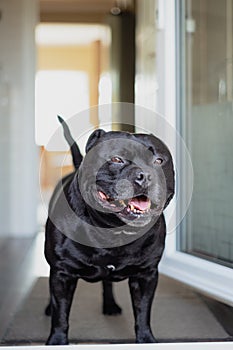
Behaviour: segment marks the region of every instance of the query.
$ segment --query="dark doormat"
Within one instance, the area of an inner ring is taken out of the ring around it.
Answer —
[[[159,285],[153,305],[152,320],[152,327],[155,335],[159,341],[163,342],[172,341],[176,342],[185,341],[229,340],[229,336],[215,318],[204,302],[192,289],[187,287],[180,283],[166,277],[160,276]],[[70,320],[70,330],[69,335],[70,343],[86,342],[103,343],[127,343],[134,342],[133,315],[127,281],[114,284],[116,299],[123,309],[122,315],[118,316],[105,316],[101,314],[102,302],[102,294],[101,283],[90,284],[80,280],[76,292],[72,308]],[[6,332],[2,341],[2,344],[44,343],[49,333],[50,325],[50,318],[44,315],[44,309],[47,303],[48,297],[48,278],[39,278],[22,306],[14,316],[11,323]]]

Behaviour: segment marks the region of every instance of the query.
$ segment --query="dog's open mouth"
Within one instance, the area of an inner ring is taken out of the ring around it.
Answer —
[[[103,192],[98,190],[98,194],[100,198],[103,203],[108,205],[115,212],[117,212],[123,214],[123,215],[138,216],[145,214],[149,212],[151,208],[151,201],[148,197],[144,195],[140,195],[129,199],[120,200],[116,200],[108,196]]]

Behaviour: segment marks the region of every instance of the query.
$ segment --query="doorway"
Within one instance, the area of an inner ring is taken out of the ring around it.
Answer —
[[[65,175],[73,171],[73,166],[71,157],[66,155],[67,149],[60,145],[52,150],[47,147],[51,139],[59,126],[57,119],[57,115],[61,116],[65,119],[69,119],[83,110],[87,110],[92,106],[96,105],[103,100],[102,91],[106,89],[104,85],[108,83],[109,71],[109,50],[111,42],[111,37],[110,28],[106,25],[96,24],[86,24],[42,23],[37,26],[36,35],[38,57],[36,81],[36,142],[40,147],[41,153],[40,179],[42,202],[39,206],[38,213],[39,224],[43,226],[46,219],[46,213],[43,209],[44,204],[47,204],[53,190],[61,175]],[[86,130],[90,130],[98,125],[99,121],[97,116],[91,113],[85,119],[80,120],[80,131]],[[105,103],[111,103],[111,95],[108,93],[108,102],[105,95]]]

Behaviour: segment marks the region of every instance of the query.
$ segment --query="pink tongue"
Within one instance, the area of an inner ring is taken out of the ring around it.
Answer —
[[[146,210],[147,208],[148,210],[149,204],[149,199],[145,197],[146,198],[132,198],[129,202],[129,206],[130,204],[132,205],[137,209],[141,210],[142,211]]]
[[[106,200],[107,198],[107,196],[101,191],[97,192],[99,193],[100,197],[102,200]]]

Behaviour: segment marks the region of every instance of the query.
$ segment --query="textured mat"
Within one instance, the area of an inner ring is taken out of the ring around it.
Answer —
[[[163,341],[184,341],[207,340],[223,340],[229,337],[202,300],[193,290],[180,283],[166,277],[160,275],[159,285],[153,305],[152,320],[152,326],[154,333],[158,340]],[[76,292],[72,308],[70,320],[70,331],[69,335],[70,343],[85,342],[95,342],[99,343],[104,342],[134,342],[133,315],[127,281],[114,284],[115,290],[116,300],[123,309],[122,315],[118,316],[105,316],[101,314],[102,302],[102,291],[100,283],[90,284],[80,280]],[[44,309],[47,303],[48,295],[48,278],[39,278],[22,306],[13,318],[10,326],[6,332],[3,341],[5,343],[44,343],[49,333],[50,325],[50,318],[44,315]]]

